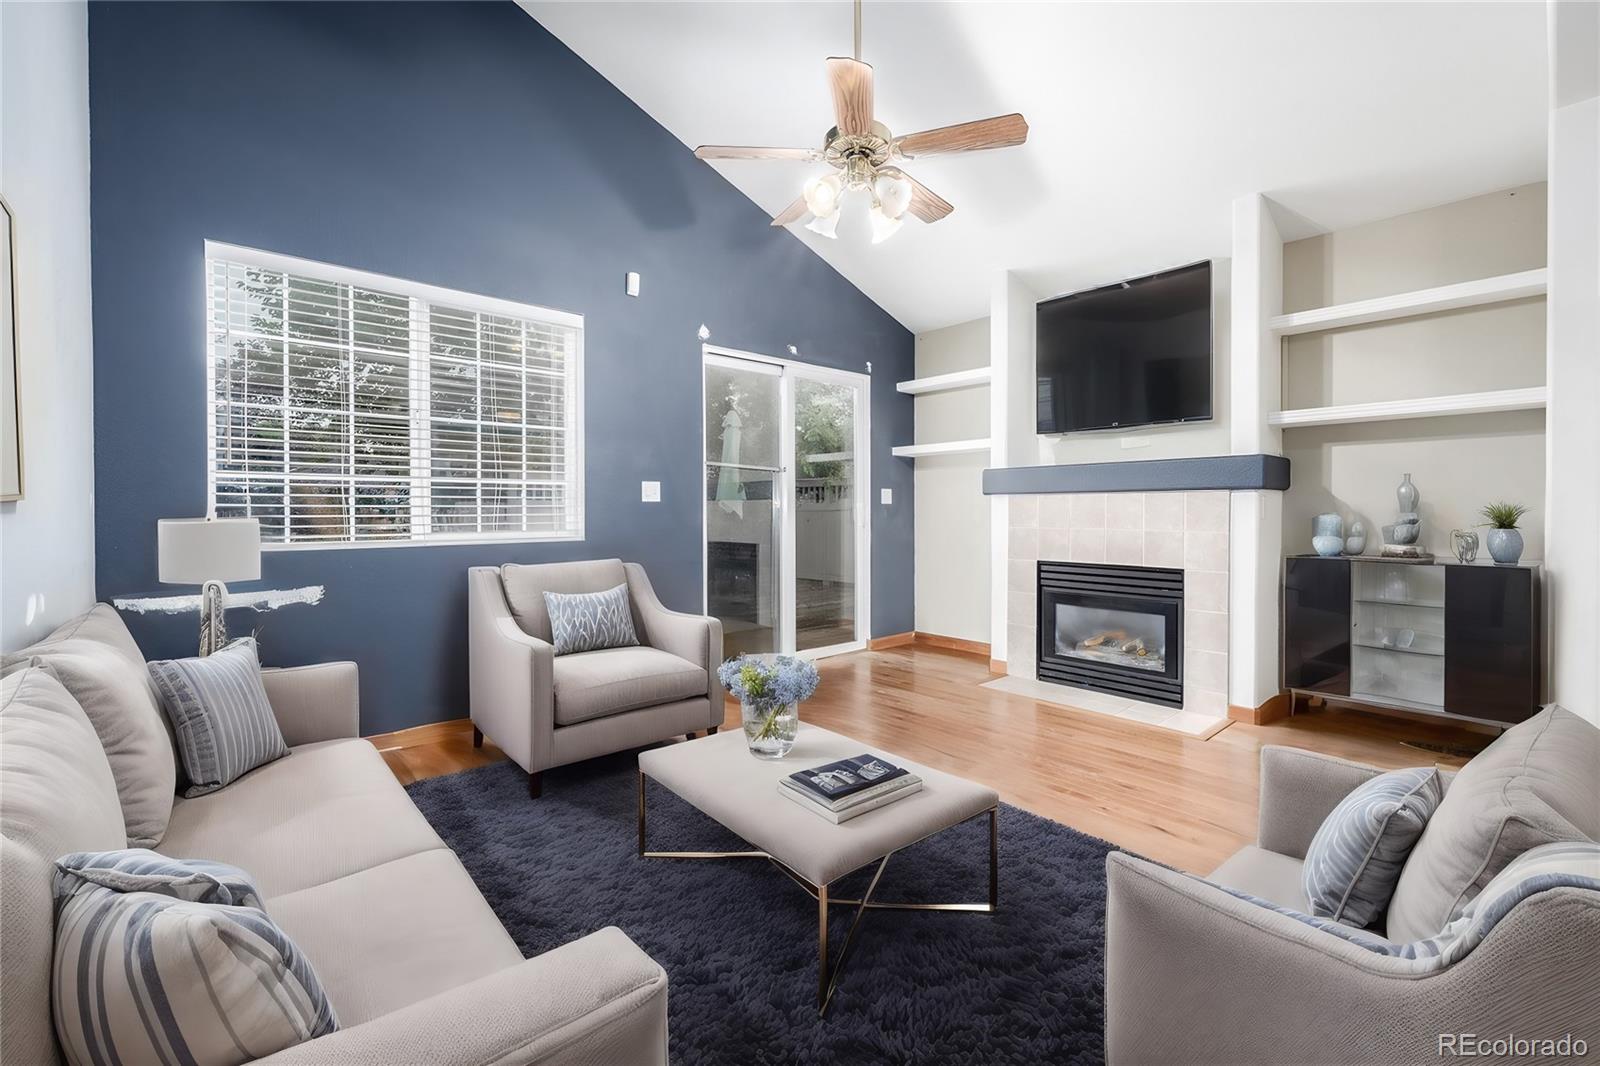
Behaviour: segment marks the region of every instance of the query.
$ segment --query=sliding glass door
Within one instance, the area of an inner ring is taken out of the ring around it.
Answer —
[[[706,610],[724,622],[724,654],[784,652],[819,655],[860,648],[866,640],[869,597],[867,426],[867,377],[707,347],[705,364],[706,470],[705,546]]]
[[[793,383],[794,439],[793,521],[794,549],[794,647],[801,652],[852,644],[863,638],[857,627],[858,560],[857,549],[861,513],[855,472],[858,386],[797,375]]]
[[[779,523],[783,470],[780,458],[784,405],[781,369],[752,361],[707,360],[705,367],[706,498],[705,509],[706,612],[723,621],[724,655],[779,652],[782,615],[780,604],[781,568]]]

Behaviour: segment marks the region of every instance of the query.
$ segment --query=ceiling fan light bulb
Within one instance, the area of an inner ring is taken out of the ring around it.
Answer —
[[[830,214],[814,216],[807,224],[805,228],[821,236],[831,239],[836,239],[836,229],[840,218],[835,204],[835,208]]]
[[[913,186],[909,179],[898,173],[880,173],[874,181],[874,193],[883,213],[892,219],[898,220],[908,210],[913,194]]]
[[[903,223],[901,218],[891,216],[880,205],[876,205],[871,208],[869,215],[872,235],[871,240],[873,244],[880,244],[896,233]]]
[[[815,216],[822,218],[836,214],[842,189],[842,184],[837,174],[829,173],[814,178],[806,184],[803,195],[808,209]]]

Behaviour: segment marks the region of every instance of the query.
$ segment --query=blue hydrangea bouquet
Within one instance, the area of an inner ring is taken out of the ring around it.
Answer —
[[[794,746],[798,723],[797,705],[813,695],[819,683],[819,672],[811,662],[789,656],[767,657],[743,655],[724,662],[717,672],[723,686],[741,701],[744,730],[751,753],[761,759],[783,758]]]

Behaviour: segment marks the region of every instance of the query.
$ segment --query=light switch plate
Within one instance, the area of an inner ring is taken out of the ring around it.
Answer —
[[[660,502],[661,498],[661,483],[658,481],[641,481],[641,502]]]
[[[893,494],[891,488],[885,487],[880,489],[880,501],[882,505],[893,505]]]
[[[628,272],[626,275],[626,292],[629,297],[638,297],[640,293],[641,276],[638,272]]]

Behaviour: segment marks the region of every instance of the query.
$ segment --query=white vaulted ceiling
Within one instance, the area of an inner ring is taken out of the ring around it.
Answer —
[[[1229,4],[866,3],[862,58],[875,68],[878,118],[897,134],[1013,111],[1025,113],[1032,130],[1023,148],[915,160],[906,170],[957,206],[952,216],[932,226],[910,221],[885,245],[869,244],[864,208],[848,203],[835,241],[792,227],[797,236],[909,328],[920,331],[984,316],[995,271],[1016,269],[1040,295],[1054,294],[1229,252],[1230,202],[1241,194],[1264,191],[1289,211],[1285,235],[1301,237],[1544,178],[1548,105],[1545,7],[1539,3]],[[822,61],[852,51],[849,3],[567,3],[526,0],[521,6],[686,144],[818,146],[832,120]],[[727,161],[709,164],[771,214],[788,204],[820,163]]]

